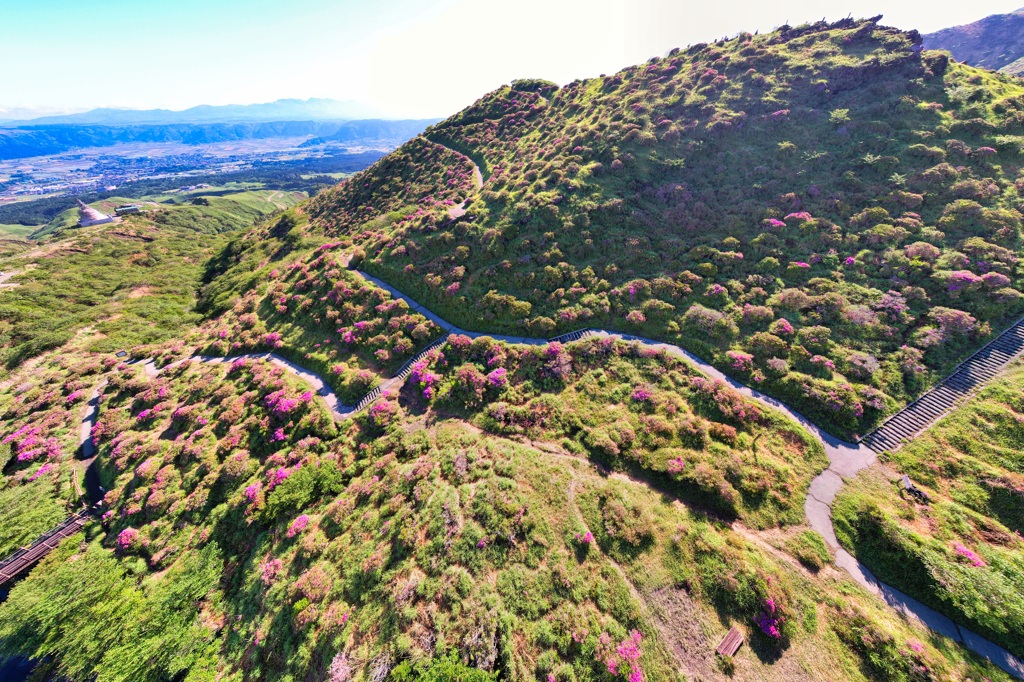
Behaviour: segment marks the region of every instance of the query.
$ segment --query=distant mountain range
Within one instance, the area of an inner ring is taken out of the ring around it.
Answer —
[[[142,125],[103,125],[53,124],[0,128],[0,160],[23,158],[62,153],[70,150],[110,146],[121,143],[140,142],[154,143],[171,142],[194,145],[252,139],[289,138],[310,137],[308,145],[333,142],[389,150],[422,132],[438,119],[408,120],[389,120],[371,119],[340,122],[336,121],[295,121]]]
[[[1024,74],[1024,8],[1011,13],[992,15],[970,24],[948,28],[924,36],[924,48],[948,50],[956,59],[975,66],[1017,74]]]
[[[224,105],[220,106],[202,105],[179,111],[162,109],[138,110],[102,108],[80,113],[48,116],[25,120],[2,121],[2,125],[11,126],[71,124],[80,125],[156,125],[182,123],[212,123],[343,120],[364,119],[379,117],[381,113],[359,102],[312,98],[307,100],[283,99],[267,103],[243,105]]]

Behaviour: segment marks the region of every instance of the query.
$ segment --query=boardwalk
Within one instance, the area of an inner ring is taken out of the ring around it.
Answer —
[[[951,411],[978,388],[993,378],[1024,351],[1024,318],[1016,323],[956,368],[951,375],[866,436],[861,442],[877,453],[897,449],[905,442],[917,436]]]
[[[81,513],[76,513],[66,519],[36,540],[28,547],[20,549],[16,552],[0,562],[0,585],[5,584],[32,566],[60,544],[62,540],[80,531],[89,519],[88,515]]]

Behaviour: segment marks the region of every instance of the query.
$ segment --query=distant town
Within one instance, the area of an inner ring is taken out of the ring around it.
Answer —
[[[183,191],[197,188],[187,180],[191,177],[231,173],[265,166],[303,160],[329,159],[340,153],[349,154],[367,150],[360,148],[298,148],[304,139],[255,140],[194,146],[171,143],[141,143],[83,150],[55,155],[0,161],[0,205],[46,197],[75,196],[101,192],[112,192],[125,185],[140,181],[181,177]]]

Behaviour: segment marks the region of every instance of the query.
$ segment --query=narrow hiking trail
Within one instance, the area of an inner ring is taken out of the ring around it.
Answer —
[[[483,186],[483,178],[482,173],[478,165],[467,156],[448,147],[444,147],[464,158],[472,165],[473,171],[473,180],[475,189],[480,190]],[[453,220],[462,216],[466,213],[465,207],[469,200],[468,198],[460,203],[448,209],[448,215],[449,219]],[[443,146],[438,143],[433,143]]]
[[[878,462],[877,454],[866,445],[851,444],[836,438],[780,401],[729,378],[716,368],[678,346],[641,337],[604,330],[584,330],[549,339],[488,334],[464,330],[450,323],[388,284],[360,270],[353,270],[359,277],[384,289],[439,326],[444,335],[412,357],[397,375],[376,388],[354,406],[344,405],[319,375],[272,353],[253,353],[223,358],[196,355],[188,359],[212,363],[224,363],[243,358],[267,360],[308,382],[325,402],[337,421],[346,418],[379,398],[383,390],[400,387],[410,366],[432,348],[442,343],[453,333],[475,338],[486,336],[513,344],[543,345],[553,341],[571,341],[588,336],[612,337],[639,343],[685,360],[711,378],[724,382],[742,394],[772,409],[780,411],[799,424],[821,442],[831,464],[811,482],[805,502],[805,514],[810,527],[822,535],[835,556],[836,565],[849,573],[853,580],[906,617],[917,621],[936,632],[949,637],[1019,678],[1024,679],[1024,662],[1006,650],[954,622],[945,616],[876,579],[865,566],[839,545],[832,524],[832,504],[844,481]],[[143,363],[148,376],[155,376],[160,372],[149,359]]]
[[[1016,677],[1024,680],[1024,662],[1003,648],[956,624],[952,620],[876,579],[859,561],[839,545],[832,525],[832,505],[845,480],[878,463],[877,453],[865,444],[851,444],[834,437],[782,402],[732,379],[713,366],[678,346],[641,337],[607,330],[587,329],[548,339],[471,332],[455,326],[382,280],[356,269],[355,274],[407,303],[411,309],[429,319],[443,330],[442,336],[412,357],[396,375],[372,390],[355,405],[344,405],[321,376],[274,353],[250,353],[227,357],[193,356],[168,365],[172,367],[188,361],[220,364],[246,358],[270,362],[308,383],[323,401],[334,418],[339,421],[368,406],[388,390],[401,388],[411,366],[428,352],[443,343],[453,334],[476,338],[485,336],[512,344],[543,345],[554,341],[569,342],[588,336],[611,337],[636,342],[684,360],[708,376],[729,385],[740,393],[772,409],[778,410],[799,424],[821,442],[829,461],[829,466],[811,482],[805,502],[805,513],[809,526],[823,536],[828,546],[835,554],[837,566],[847,571],[853,580],[906,617],[917,621],[938,633],[950,637],[972,651],[988,659]],[[96,454],[89,433],[97,415],[102,383],[91,396],[81,427],[82,454],[92,466]],[[155,378],[161,371],[150,358],[140,361],[147,376]],[[448,212],[455,219],[465,213],[465,201]],[[473,162],[475,184],[479,190],[483,182],[479,167]],[[1000,369],[1024,352],[1023,348],[1003,359]],[[931,424],[956,406],[952,403]],[[463,212],[453,216],[450,212],[457,208]],[[996,375],[990,372],[986,380]]]

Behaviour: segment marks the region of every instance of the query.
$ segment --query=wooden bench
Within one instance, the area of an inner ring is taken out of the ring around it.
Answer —
[[[722,641],[718,646],[716,650],[719,655],[729,657],[733,657],[743,643],[743,636],[736,627],[732,627],[725,636]]]

